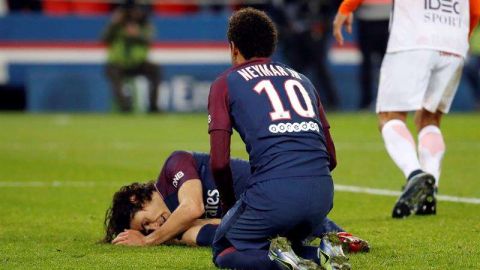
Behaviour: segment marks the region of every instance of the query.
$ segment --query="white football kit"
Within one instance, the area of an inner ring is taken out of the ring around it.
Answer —
[[[469,46],[468,40],[470,17],[469,0],[398,0],[394,2],[391,18],[390,34],[387,51],[382,64],[376,110],[378,112],[403,111],[413,111],[424,108],[433,113],[438,110],[447,114],[449,110],[460,81],[463,65]]]

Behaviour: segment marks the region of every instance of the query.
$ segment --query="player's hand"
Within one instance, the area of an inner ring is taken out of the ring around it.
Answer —
[[[112,244],[116,245],[137,246],[145,246],[146,244],[146,240],[144,235],[140,232],[136,230],[125,230],[125,231],[121,233],[113,240],[112,239]]]
[[[351,34],[352,32],[353,14],[347,15],[349,16],[343,15],[339,11],[335,17],[333,24],[333,34],[335,38],[340,45],[343,45],[344,41],[342,30],[343,25],[347,26],[346,27],[347,32]]]

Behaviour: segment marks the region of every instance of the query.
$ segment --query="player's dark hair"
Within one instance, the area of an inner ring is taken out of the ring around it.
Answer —
[[[275,49],[277,41],[277,31],[273,22],[265,12],[252,8],[245,8],[236,12],[230,17],[227,34],[229,42],[233,42],[245,59],[248,60],[254,57],[270,57],[273,53]]]
[[[125,230],[130,228],[130,223],[134,215],[143,208],[144,204],[151,201],[153,193],[155,190],[154,182],[151,181],[147,183],[134,183],[122,187],[114,194],[112,204],[106,211],[104,224],[105,230],[105,236],[102,242],[106,243],[110,243],[117,235]]]

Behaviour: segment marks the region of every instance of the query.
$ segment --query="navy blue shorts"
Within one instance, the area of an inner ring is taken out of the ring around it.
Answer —
[[[270,243],[269,240],[277,236],[286,236],[293,243],[300,242],[313,232],[322,222],[329,212],[333,205],[333,184],[331,176],[315,177],[300,177],[269,180],[257,183],[248,188],[242,196],[223,218],[216,232],[213,244],[213,255],[214,263],[217,256],[225,249],[232,247],[239,251],[255,249],[268,249]]]

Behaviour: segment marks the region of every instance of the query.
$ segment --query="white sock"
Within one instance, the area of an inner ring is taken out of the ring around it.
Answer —
[[[400,120],[395,119],[387,122],[383,127],[381,131],[385,144],[388,153],[397,166],[401,169],[407,179],[412,172],[421,168],[417,155],[415,143],[413,138],[410,132],[404,122]]]
[[[441,169],[441,163],[446,149],[442,134],[439,128],[433,125],[430,125],[425,127],[419,132],[418,137],[418,150],[420,163],[423,170],[433,175],[436,181],[436,185],[438,186]]]

